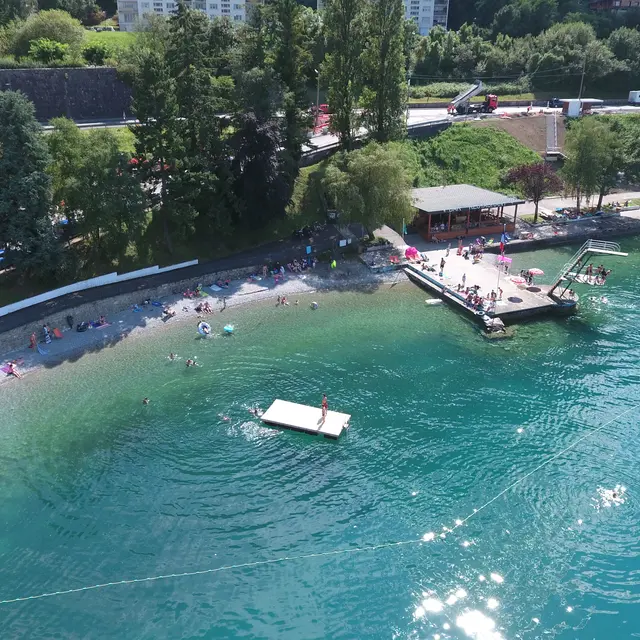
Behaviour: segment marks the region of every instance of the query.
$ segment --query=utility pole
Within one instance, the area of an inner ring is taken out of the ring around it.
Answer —
[[[410,99],[411,77],[411,72],[408,72],[407,77],[408,75],[407,82],[407,93],[406,116],[406,123],[407,129],[409,124],[410,104]]]
[[[578,98],[580,100],[582,97],[586,67],[587,56],[585,51],[583,62],[583,66],[582,71],[581,80]]]

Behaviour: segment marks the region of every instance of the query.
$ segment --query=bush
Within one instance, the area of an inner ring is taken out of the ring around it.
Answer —
[[[0,60],[0,69],[9,69],[32,68],[41,68],[43,65],[35,60],[24,58],[19,61],[12,57],[2,57]]]
[[[94,66],[103,66],[110,52],[108,47],[103,43],[95,42],[97,43],[90,44],[84,47],[82,54],[87,63]]]
[[[29,54],[30,58],[46,65],[56,61],[61,61],[65,56],[70,45],[43,38],[37,40],[31,41],[30,45]]]
[[[78,53],[84,37],[84,30],[79,21],[71,17],[68,13],[58,10],[50,10],[40,12],[29,17],[15,33],[10,46],[10,52],[17,57],[26,56],[29,52],[31,42],[35,40],[46,39],[56,42],[69,45],[69,53]]]

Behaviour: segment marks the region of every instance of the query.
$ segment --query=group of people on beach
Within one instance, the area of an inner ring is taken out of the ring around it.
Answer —
[[[262,271],[262,278],[266,279],[269,275],[273,276],[276,283],[280,280],[284,278],[287,271],[294,273],[301,273],[310,268],[314,269],[317,264],[317,259],[315,257],[305,257],[295,258],[286,264],[286,266],[281,264],[280,262],[277,262],[272,265],[263,264]]]

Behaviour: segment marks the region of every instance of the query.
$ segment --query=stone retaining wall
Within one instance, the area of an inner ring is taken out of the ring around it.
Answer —
[[[0,90],[22,91],[34,104],[38,121],[44,122],[56,117],[64,116],[78,121],[120,118],[131,115],[131,88],[119,79],[115,68],[102,67],[88,68],[16,69],[0,69]]]
[[[48,324],[53,328],[57,327],[61,329],[68,326],[66,318],[68,314],[73,316],[74,326],[83,321],[96,321],[101,314],[108,317],[126,310],[134,304],[141,304],[145,299],[158,300],[182,293],[187,287],[193,288],[195,284],[194,278],[188,279],[113,297],[82,305],[50,316],[41,321],[28,324],[6,332],[0,333],[0,353],[9,353],[17,349],[27,347],[31,333],[35,332],[40,340],[44,323]],[[204,284],[211,284],[219,279],[224,280],[242,279],[258,271],[262,267],[256,266],[249,266],[239,269],[219,272],[200,277],[198,281]]]

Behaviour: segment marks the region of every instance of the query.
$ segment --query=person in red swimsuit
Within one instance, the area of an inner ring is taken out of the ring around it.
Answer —
[[[321,409],[322,407],[322,421],[324,422],[326,418],[328,410],[328,402],[326,394],[323,394]]]

